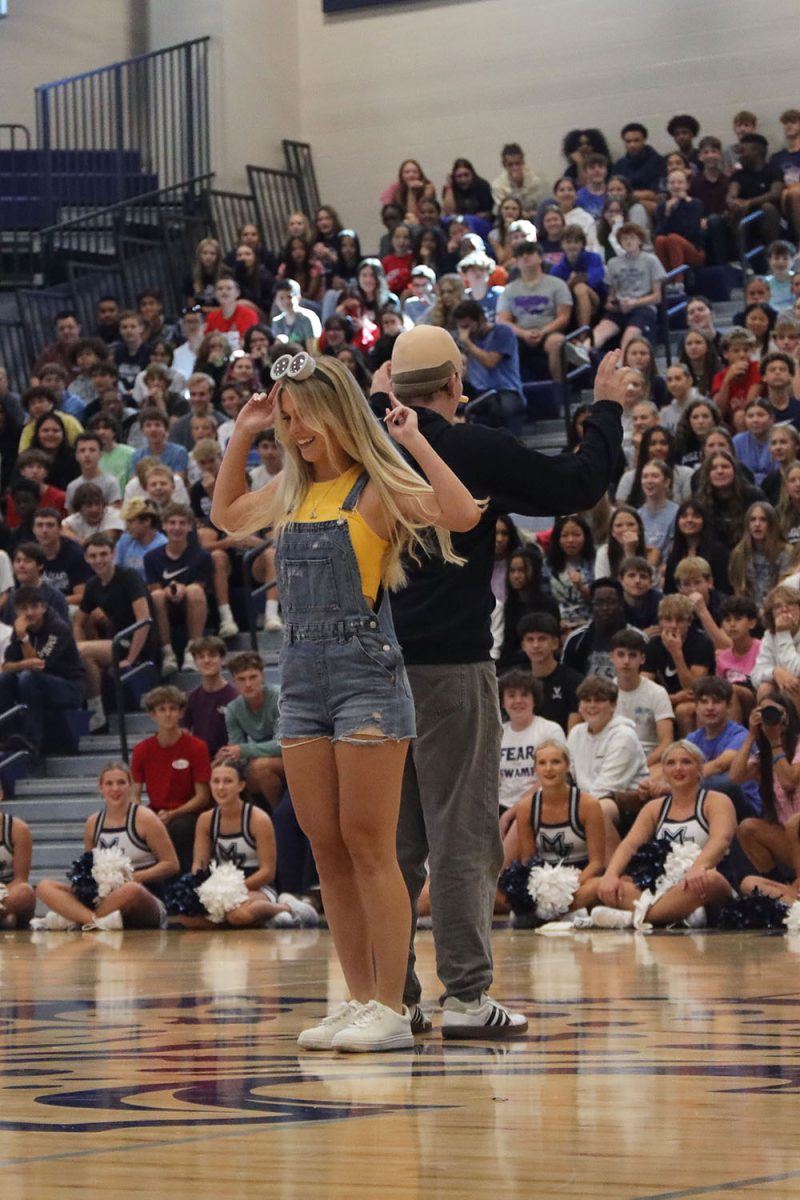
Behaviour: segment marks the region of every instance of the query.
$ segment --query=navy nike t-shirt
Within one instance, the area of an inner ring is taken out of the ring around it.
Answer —
[[[683,689],[672,656],[665,647],[660,636],[654,636],[647,646],[643,671],[651,676],[671,695]],[[688,667],[704,666],[709,674],[714,674],[716,668],[714,647],[705,632],[689,628],[683,647],[685,660]]]
[[[175,558],[168,555],[166,545],[161,546],[147,552],[143,559],[147,585],[156,584],[166,588],[172,581],[184,585],[196,582],[200,583],[206,588],[210,587],[212,578],[212,561],[209,552],[198,545],[190,543],[182,554]]]

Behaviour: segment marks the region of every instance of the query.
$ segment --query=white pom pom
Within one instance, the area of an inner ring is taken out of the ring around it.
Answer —
[[[656,891],[656,899],[682,880],[700,855],[702,849],[697,844],[690,842],[684,844],[676,843],[672,848],[667,856],[663,873],[657,882]]]
[[[553,920],[568,911],[579,885],[580,877],[580,869],[559,863],[555,865],[547,864],[533,867],[530,872],[528,883],[528,892],[536,904],[536,913],[539,918],[545,921]]]
[[[800,931],[800,901],[796,901],[790,906],[789,910],[784,919],[784,924],[788,932],[795,933]]]
[[[92,875],[97,884],[98,892],[98,902],[125,883],[131,880],[133,876],[133,865],[128,857],[118,845],[109,847],[98,847],[93,850],[93,858]]]
[[[243,903],[249,898],[250,894],[246,886],[244,873],[232,863],[225,862],[220,865],[211,863],[211,876],[195,890],[206,910],[209,918],[213,923],[221,923],[229,912]]]
[[[0,883],[0,911],[4,910],[3,909],[3,903],[7,895],[8,891],[6,884]]]

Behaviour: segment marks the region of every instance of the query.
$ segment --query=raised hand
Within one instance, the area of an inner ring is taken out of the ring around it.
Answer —
[[[628,388],[637,379],[637,374],[633,369],[620,366],[622,354],[621,350],[614,350],[605,355],[598,366],[594,386],[594,401],[607,400],[623,405],[629,398]]]
[[[412,409],[401,404],[394,395],[390,395],[391,407],[385,416],[384,421],[393,440],[402,445],[410,445],[419,435],[417,413]]]
[[[275,410],[277,395],[281,384],[275,384],[269,393],[262,392],[253,394],[241,410],[236,419],[236,429],[254,436],[263,430],[273,427],[275,422]]]

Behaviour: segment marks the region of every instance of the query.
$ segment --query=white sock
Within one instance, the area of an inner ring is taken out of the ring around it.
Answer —
[[[228,604],[219,604],[218,609],[219,615],[222,621],[232,621],[233,617],[230,605]]]
[[[279,601],[274,599],[268,599],[266,602],[266,617],[269,618],[275,617],[276,619],[279,615]]]
[[[102,697],[99,695],[95,697],[88,697],[86,702],[88,711],[93,714],[104,715],[104,709]]]

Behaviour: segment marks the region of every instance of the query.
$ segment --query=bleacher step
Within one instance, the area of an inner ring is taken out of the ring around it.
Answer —
[[[99,796],[92,788],[89,780],[82,781],[83,785],[80,793],[65,793],[64,785],[76,781],[54,781],[56,785],[49,794],[37,792],[22,793],[18,787],[13,804],[13,814],[28,822],[35,821],[38,829],[40,824],[55,821],[82,821],[101,804]],[[25,781],[26,783],[49,783],[52,781]]]
[[[92,778],[88,771],[81,775],[65,778],[34,776],[16,781],[14,811],[18,811],[19,805],[16,799],[60,797],[59,804],[69,803],[72,798],[82,797],[95,788],[96,776]]]

